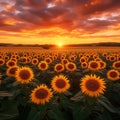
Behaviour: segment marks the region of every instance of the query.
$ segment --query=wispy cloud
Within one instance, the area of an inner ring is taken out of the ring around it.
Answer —
[[[108,36],[100,33],[103,31],[108,34],[109,38],[110,36],[109,31],[114,31],[116,30],[116,32],[120,31],[120,0],[0,0],[0,31],[5,34],[8,35],[8,34],[13,35],[9,33],[13,31],[16,35],[16,38],[18,34],[18,36],[26,33],[28,35],[29,33],[34,36],[50,37],[59,36],[67,36],[77,38],[85,36],[87,37],[94,36],[98,37],[97,35],[99,32],[99,37],[102,36],[100,37]],[[111,37],[117,35],[116,36],[120,35],[120,34],[115,35],[115,31],[111,36]]]

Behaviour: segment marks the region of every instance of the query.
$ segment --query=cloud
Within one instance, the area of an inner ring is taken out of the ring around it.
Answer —
[[[57,35],[62,36],[79,37],[83,35],[89,35],[97,33],[103,31],[108,31],[112,29],[114,29],[119,30],[120,14],[120,7],[119,9],[120,4],[120,0],[13,0],[11,3],[11,0],[1,0],[0,3],[0,15],[1,13],[0,20],[0,30],[12,32],[21,32],[38,31],[39,34],[35,33],[38,35],[47,36],[45,35],[52,36]],[[66,30],[67,32],[62,33],[59,31],[50,31],[48,32],[44,31],[44,29],[47,29],[56,28],[54,27]],[[40,31],[43,30],[42,32]],[[78,32],[73,32],[76,31]]]

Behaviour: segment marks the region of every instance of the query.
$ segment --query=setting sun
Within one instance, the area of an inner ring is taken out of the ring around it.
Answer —
[[[64,45],[61,43],[56,44],[59,46],[57,47],[62,47]]]

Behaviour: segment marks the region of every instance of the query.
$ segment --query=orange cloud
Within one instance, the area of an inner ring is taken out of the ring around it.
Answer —
[[[80,39],[86,39],[86,41],[90,40],[90,41],[94,39],[95,40],[99,38],[99,41],[105,37],[109,37],[110,41],[114,37],[118,38],[120,35],[120,30],[119,26],[120,20],[120,1],[118,0],[64,0],[18,0],[14,1],[8,0],[1,0],[0,3],[0,15],[1,13],[0,20],[0,28],[1,34],[5,37],[10,38],[7,36],[11,37],[15,35],[16,39],[19,38],[25,38],[26,40],[26,36],[32,40],[33,39],[43,38],[46,43],[47,39],[49,43],[49,38],[57,41],[59,39],[58,38],[67,43],[69,42],[69,38],[76,41]],[[42,39],[41,42],[43,42]]]

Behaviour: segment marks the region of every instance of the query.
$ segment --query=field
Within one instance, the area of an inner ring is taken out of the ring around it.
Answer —
[[[88,47],[71,47],[54,49],[45,49],[38,47],[11,47],[0,47],[0,120],[120,120],[120,47],[98,47],[94,46]]]

